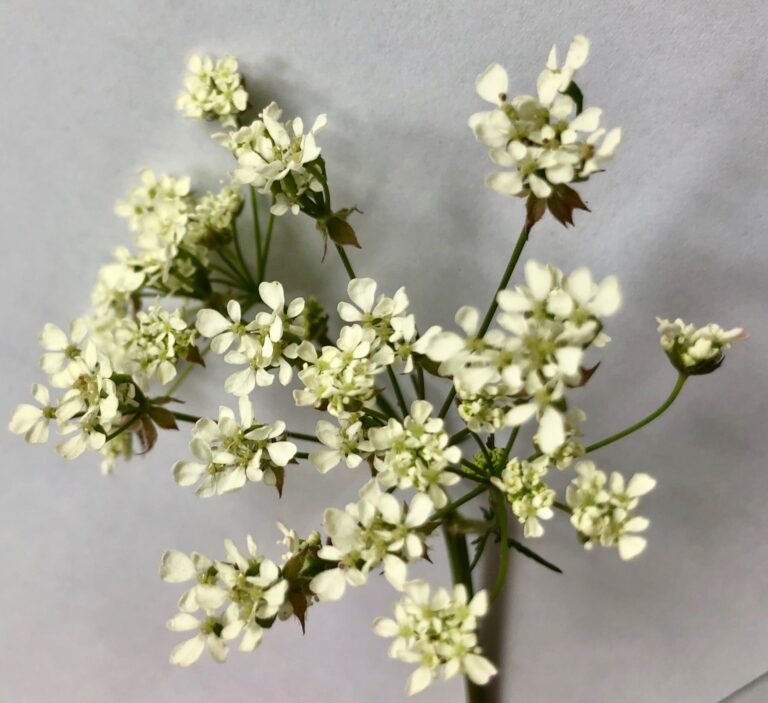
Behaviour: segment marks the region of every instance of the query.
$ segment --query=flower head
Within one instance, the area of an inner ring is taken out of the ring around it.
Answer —
[[[336,600],[342,597],[347,585],[358,586],[366,583],[369,572],[381,564],[386,577],[395,588],[401,588],[407,577],[406,563],[421,558],[424,553],[423,535],[419,531],[434,510],[434,505],[428,496],[420,493],[413,497],[406,511],[393,495],[383,491],[376,480],[372,479],[360,490],[360,501],[350,504],[343,510],[332,508],[325,511],[323,525],[331,543],[319,550],[319,557],[334,564],[332,568],[323,571],[312,580],[309,588],[322,600]]]
[[[694,324],[687,324],[678,318],[673,322],[658,317],[658,330],[661,334],[660,343],[667,355],[678,370],[688,375],[699,375],[711,373],[721,365],[724,359],[725,351],[731,347],[734,341],[746,339],[748,335],[740,328],[725,330],[713,323],[697,329]]]
[[[632,515],[641,498],[655,487],[656,480],[644,473],[635,474],[627,483],[617,471],[609,476],[590,461],[581,461],[576,466],[577,478],[573,480],[566,493],[566,500],[572,511],[571,521],[586,549],[591,549],[595,543],[608,547],[617,546],[621,559],[628,560],[645,550],[646,539],[636,534],[647,529],[649,521],[645,518]]]
[[[438,588],[432,593],[429,584],[423,581],[413,581],[406,584],[403,598],[395,605],[395,618],[377,618],[372,627],[378,636],[395,638],[389,650],[389,657],[408,663],[417,664],[418,668],[409,677],[406,689],[408,696],[417,693],[428,687],[439,673],[446,680],[462,672],[476,685],[485,685],[497,672],[495,666],[482,655],[477,636],[477,619],[485,615],[488,609],[487,591],[479,591],[470,601],[465,587],[460,584],[455,586],[452,593],[443,588]]]
[[[177,98],[177,108],[190,118],[200,120],[204,119],[208,120],[219,119],[223,126],[235,126],[237,122],[237,115],[247,108],[248,97],[242,76],[238,71],[238,61],[231,56],[215,59],[209,56],[193,54],[187,62],[188,73],[184,81],[185,89]]]

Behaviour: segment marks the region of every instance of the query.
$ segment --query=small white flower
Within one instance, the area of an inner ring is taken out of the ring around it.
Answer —
[[[615,471],[609,476],[590,461],[581,461],[576,466],[577,478],[573,480],[566,493],[566,500],[572,511],[571,521],[586,549],[591,549],[595,543],[607,547],[617,546],[621,559],[628,560],[640,554],[646,546],[646,539],[636,534],[647,529],[649,522],[646,518],[634,516],[631,512],[636,509],[640,498],[652,490],[656,484],[655,479],[644,473],[635,474],[626,484],[623,477]]]
[[[256,187],[262,193],[275,196],[276,200],[271,210],[272,214],[279,215],[289,211],[297,212],[300,197],[309,191],[322,192],[322,183],[306,165],[317,160],[320,155],[320,148],[316,145],[315,135],[326,123],[326,115],[318,116],[310,130],[304,134],[303,122],[299,117],[284,123],[280,122],[281,110],[275,102],[267,106],[253,123],[224,139],[224,144],[234,152],[238,159],[239,167],[233,174],[236,181]],[[273,184],[277,184],[281,190],[276,192]]]
[[[235,365],[246,365],[243,369],[230,375],[225,382],[225,390],[237,396],[248,395],[257,386],[262,387],[271,385],[275,378],[269,371],[277,367],[279,382],[286,386],[293,378],[292,362],[298,355],[298,344],[304,331],[301,316],[305,304],[303,298],[295,298],[286,307],[283,288],[279,282],[262,282],[259,286],[259,295],[269,310],[257,312],[253,320],[246,325],[243,333],[239,316],[239,306],[230,309],[231,323],[213,311],[205,311],[204,326],[217,340],[219,335],[225,334],[219,346],[225,349],[232,342],[227,335],[227,326],[231,333],[240,339],[239,345],[224,356],[225,362]]]
[[[460,480],[459,476],[446,470],[449,465],[458,463],[462,457],[459,446],[448,446],[449,437],[444,428],[444,420],[432,416],[433,406],[425,400],[417,400],[412,403],[409,414],[402,423],[392,418],[385,427],[371,429],[369,433],[370,440],[377,454],[374,464],[378,472],[378,478],[383,486],[404,489],[412,488],[428,494],[436,507],[440,508],[447,504],[447,498],[443,486],[453,485]]]
[[[177,97],[177,108],[190,118],[201,120],[218,118],[223,126],[235,126],[237,114],[246,109],[248,101],[248,95],[243,85],[243,78],[238,72],[238,63],[234,57],[228,56],[215,60],[211,57],[194,54],[188,60],[187,67],[189,72],[185,79],[185,92]]]
[[[196,329],[204,337],[211,339],[211,349],[218,354],[224,354],[237,339],[237,348],[246,332],[246,327],[241,318],[241,307],[238,301],[230,300],[227,304],[228,319],[219,312],[212,309],[202,309],[197,312]]]
[[[349,469],[357,468],[373,451],[374,447],[369,440],[361,422],[360,414],[353,414],[341,420],[338,426],[323,420],[318,421],[316,429],[316,436],[326,448],[314,450],[309,453],[309,460],[321,473],[325,473],[343,461]]]
[[[556,497],[555,491],[548,487],[543,481],[548,469],[548,457],[541,457],[531,462],[514,458],[508,462],[500,477],[492,477],[491,482],[503,492],[515,515],[524,526],[525,537],[540,537],[545,533],[540,520],[550,520],[553,516],[552,506]]]
[[[318,555],[322,559],[336,564],[333,568],[323,571],[312,579],[310,588],[320,600],[336,600],[342,597],[347,585],[359,586],[365,583],[371,570],[382,564],[387,579],[395,588],[401,589],[407,577],[406,563],[421,558],[424,552],[423,535],[418,531],[434,511],[434,504],[426,494],[418,494],[412,499],[406,512],[394,496],[382,491],[377,481],[373,478],[360,490],[360,501],[350,504],[343,510],[332,508],[325,511],[323,524],[331,544],[322,547]]]
[[[11,432],[24,435],[26,441],[31,444],[46,443],[49,436],[49,423],[55,416],[55,407],[50,405],[50,396],[49,391],[46,387],[35,383],[32,387],[32,395],[39,405],[24,404],[18,405],[12,414],[8,427]]]
[[[404,597],[395,605],[395,618],[379,618],[373,622],[373,630],[378,636],[395,638],[389,650],[389,657],[418,666],[409,678],[406,687],[407,695],[413,695],[428,687],[439,673],[446,680],[462,672],[476,685],[485,685],[497,672],[495,666],[482,655],[477,636],[477,619],[487,614],[488,598],[486,590],[479,591],[470,601],[463,585],[456,585],[452,593],[443,588],[437,588],[432,594],[430,585],[423,581],[412,581],[405,585]]]
[[[660,343],[675,367],[681,372],[692,375],[706,374],[716,370],[724,361],[724,352],[731,347],[734,341],[747,339],[748,335],[740,328],[725,330],[713,323],[700,328],[687,324],[678,318],[673,322],[657,317],[658,330],[661,334]]]
[[[40,366],[45,373],[52,377],[60,372],[75,358],[81,355],[81,346],[87,334],[87,325],[83,319],[76,319],[71,322],[69,335],[52,323],[47,323],[39,335],[39,341],[45,352],[40,359]]]
[[[392,298],[381,295],[376,297],[377,282],[370,278],[358,278],[350,281],[347,288],[352,304],[343,301],[338,304],[338,313],[343,321],[353,323],[359,323],[365,328],[373,329],[376,333],[381,345],[391,347],[398,363],[398,372],[409,373],[414,368],[411,356],[412,344],[416,335],[414,316],[406,314],[409,302],[405,289],[401,287]]]
[[[198,421],[193,429],[190,450],[199,461],[178,461],[171,470],[178,485],[189,486],[199,483],[194,493],[202,497],[209,497],[215,494],[223,494],[241,489],[247,481],[256,482],[264,481],[268,486],[278,483],[275,471],[284,467],[292,460],[297,450],[296,445],[285,439],[285,423],[281,421],[270,424],[254,424],[252,403],[245,395],[239,398],[239,423],[235,418],[234,412],[225,406],[220,407],[218,423],[206,417]]]

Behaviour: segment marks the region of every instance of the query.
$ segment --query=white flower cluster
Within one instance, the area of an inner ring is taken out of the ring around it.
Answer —
[[[292,361],[296,359],[304,329],[301,315],[304,308],[304,298],[296,298],[286,305],[283,287],[279,282],[261,282],[258,289],[261,300],[268,309],[257,312],[251,322],[243,323],[241,305],[233,299],[227,305],[228,318],[214,309],[203,309],[198,313],[196,326],[201,335],[212,340],[211,347],[214,352],[224,355],[225,362],[235,365],[245,365],[243,369],[230,375],[225,383],[225,390],[237,396],[247,396],[257,386],[263,387],[271,385],[275,378],[269,371],[277,367],[280,384],[287,385],[293,377]]]
[[[165,174],[159,177],[150,169],[143,169],[139,174],[141,184],[130,191],[125,199],[117,203],[115,210],[118,215],[127,219],[130,228],[135,234],[135,241],[139,251],[133,256],[124,248],[119,248],[115,253],[119,266],[112,265],[100,272],[100,280],[108,292],[117,287],[120,292],[120,284],[133,283],[136,291],[142,284],[166,286],[170,291],[185,287],[179,276],[190,275],[194,267],[188,262],[186,267],[172,275],[171,266],[178,262],[179,247],[186,234],[191,208],[189,177],[178,178]],[[96,295],[104,297],[108,294],[97,290]]]
[[[452,376],[459,400],[459,412],[471,430],[494,432],[503,427],[516,427],[537,416],[539,425],[535,440],[542,453],[553,455],[561,450],[575,430],[564,410],[566,388],[583,384],[582,360],[588,346],[603,346],[609,339],[602,331],[600,318],[614,314],[621,304],[621,297],[616,277],[610,276],[597,285],[586,268],[581,268],[566,276],[557,268],[530,261],[525,266],[526,285],[498,292],[497,299],[501,312],[497,325],[480,337],[480,313],[472,307],[461,308],[455,318],[465,335],[432,328],[417,342],[414,348],[440,364],[441,375]]]
[[[194,328],[190,328],[179,309],[171,312],[158,305],[153,305],[148,308],[137,312],[135,318],[124,318],[121,323],[114,331],[114,341],[116,348],[112,356],[122,355],[124,362],[119,370],[124,373],[132,374],[139,385],[146,391],[151,380],[156,379],[165,386],[176,376],[179,359],[185,358],[195,343],[197,334]]]
[[[579,475],[567,488],[566,500],[572,511],[571,522],[577,530],[586,549],[591,549],[595,543],[608,547],[617,546],[620,557],[626,561],[641,553],[646,545],[646,539],[636,534],[647,529],[649,520],[632,514],[639,503],[639,499],[654,488],[656,480],[644,473],[635,474],[626,484],[623,477],[615,471],[609,476],[590,461],[581,461],[574,467]]]
[[[376,454],[374,465],[378,473],[377,477],[383,486],[404,489],[412,488],[429,495],[436,508],[441,508],[447,504],[447,496],[443,488],[460,482],[459,476],[446,470],[449,465],[458,463],[462,457],[459,446],[448,446],[449,438],[442,419],[432,416],[433,406],[425,400],[417,400],[412,403],[409,414],[402,423],[391,418],[385,427],[371,428],[369,438]]]
[[[673,322],[657,317],[661,345],[676,368],[683,373],[694,375],[709,373],[717,369],[724,361],[724,351],[730,348],[735,340],[743,340],[748,337],[742,328],[724,330],[719,325],[712,323],[700,328],[692,324],[687,324],[679,318]]]
[[[87,328],[83,320],[76,320],[71,324],[69,337],[59,326],[47,323],[40,334],[40,342],[45,351],[41,359],[41,368],[48,374],[50,386],[63,390],[62,396],[52,402],[48,388],[37,383],[32,388],[32,395],[39,405],[21,404],[12,413],[9,428],[13,433],[23,434],[28,443],[46,443],[49,437],[49,423],[54,420],[59,435],[70,436],[55,448],[66,459],[75,459],[86,450],[99,451],[103,446],[110,431],[119,425],[123,417],[119,406],[132,404],[129,387],[112,379],[113,370],[108,358],[100,352],[92,340],[86,339]]]
[[[218,118],[223,126],[230,127],[237,125],[237,114],[247,109],[248,95],[244,87],[244,81],[238,70],[238,62],[233,56],[226,56],[216,60],[211,57],[194,54],[188,60],[187,67],[189,72],[184,81],[185,91],[177,97],[177,107],[187,117],[199,120],[210,120]]]
[[[163,555],[160,571],[161,579],[171,583],[196,582],[182,596],[178,604],[180,612],[168,621],[167,626],[170,630],[181,632],[196,632],[193,636],[175,647],[170,656],[171,663],[184,667],[196,662],[205,649],[216,662],[223,662],[228,654],[228,642],[242,635],[238,649],[244,652],[253,651],[261,642],[263,635],[262,623],[275,618],[286,600],[288,582],[282,577],[281,570],[275,563],[260,556],[255,543],[249,535],[247,542],[247,554],[242,554],[230,540],[225,541],[226,561],[215,561],[195,552],[189,556],[173,549]],[[192,614],[201,610],[202,614],[198,617]]]
[[[395,618],[378,618],[372,627],[378,636],[395,638],[389,649],[389,657],[418,666],[407,681],[406,692],[410,696],[427,688],[439,674],[446,680],[462,672],[476,685],[485,685],[497,672],[495,666],[482,655],[477,636],[477,619],[485,615],[488,609],[487,591],[479,591],[470,601],[464,585],[456,585],[451,593],[443,588],[437,588],[432,594],[429,584],[423,581],[413,581],[406,584],[404,595],[395,607]]]
[[[229,184],[216,193],[208,192],[198,199],[190,216],[187,233],[184,239],[184,245],[206,261],[209,250],[226,241],[232,230],[234,220],[243,207],[243,201],[239,186]]]
[[[540,74],[537,85],[538,96],[521,95],[508,100],[508,75],[500,64],[491,64],[476,80],[476,88],[480,97],[496,106],[493,110],[474,114],[469,121],[478,141],[489,148],[492,160],[498,165],[512,170],[491,173],[485,183],[498,192],[509,196],[530,193],[543,200],[551,196],[558,185],[587,179],[590,175],[600,170],[613,155],[621,139],[621,131],[617,128],[608,131],[599,127],[602,109],[590,107],[576,114],[577,105],[573,98],[565,93],[571,84],[576,70],[584,65],[588,57],[589,43],[586,37],[579,35],[573,39],[562,68],[558,65],[556,48],[552,47],[545,70]]]
[[[279,421],[269,424],[259,424],[254,422],[252,402],[245,396],[240,396],[239,401],[239,423],[230,407],[220,407],[218,422],[208,418],[199,419],[193,430],[189,449],[200,462],[180,461],[173,466],[173,477],[179,485],[188,486],[200,482],[194,493],[202,497],[209,497],[215,494],[219,495],[241,489],[249,481],[277,485],[276,471],[282,470],[293,458],[297,451],[296,445],[285,439],[285,422]]]
[[[357,278],[350,281],[347,288],[351,303],[344,301],[338,304],[339,317],[349,324],[342,327],[336,345],[324,345],[319,352],[311,343],[305,342],[298,348],[298,355],[305,363],[298,375],[305,388],[293,391],[296,405],[324,409],[338,420],[339,426],[319,420],[316,435],[326,448],[313,451],[309,459],[322,472],[326,472],[342,461],[350,468],[355,468],[374,451],[364,423],[364,410],[372,405],[378,392],[374,380],[389,367],[404,374],[413,369],[412,346],[416,333],[414,317],[407,312],[409,301],[404,288],[399,289],[392,298],[376,294],[378,284],[371,278]]]
[[[547,457],[543,456],[531,461],[521,460],[514,458],[507,463],[500,477],[491,477],[491,482],[502,491],[514,514],[524,526],[524,537],[540,537],[545,533],[540,520],[550,520],[553,516],[552,506],[556,498],[556,493],[543,480],[548,471],[549,461]]]
[[[260,192],[274,197],[271,213],[281,215],[289,211],[297,215],[301,208],[300,201],[305,194],[323,192],[322,182],[308,165],[317,160],[320,155],[320,149],[315,142],[315,135],[326,123],[326,115],[319,115],[309,131],[305,133],[303,121],[299,117],[281,123],[282,112],[277,103],[271,102],[254,122],[233,132],[214,136],[238,158],[238,168],[233,172],[237,182],[257,188]]]
[[[349,323],[358,323],[365,329],[374,329],[380,347],[388,347],[392,349],[396,370],[401,373],[410,373],[413,368],[413,361],[411,356],[412,346],[416,336],[415,320],[413,314],[406,314],[409,305],[409,301],[404,287],[399,288],[391,299],[383,294],[376,298],[377,282],[370,278],[357,278],[350,281],[347,288],[351,303],[343,301],[338,304],[338,313],[342,320]]]
[[[407,578],[407,562],[421,558],[424,553],[423,534],[419,531],[434,510],[434,505],[427,495],[420,493],[413,497],[406,512],[394,496],[383,491],[376,480],[372,479],[361,489],[359,502],[348,504],[344,510],[332,508],[325,511],[323,524],[331,543],[322,547],[317,555],[322,559],[333,562],[334,566],[318,574],[310,583],[310,589],[321,600],[336,600],[342,597],[347,585],[358,586],[365,584],[371,570],[383,564],[385,576],[396,589],[401,589]]]

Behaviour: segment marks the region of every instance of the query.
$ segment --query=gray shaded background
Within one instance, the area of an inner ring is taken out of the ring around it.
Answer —
[[[592,38],[593,54],[580,79],[589,103],[604,107],[606,124],[624,126],[625,141],[609,170],[581,189],[594,212],[579,214],[577,230],[565,231],[549,218],[537,227],[526,254],[568,269],[587,262],[598,275],[618,272],[626,298],[597,378],[578,398],[589,415],[587,438],[593,441],[646,415],[666,397],[675,376],[658,347],[654,315],[746,326],[753,338],[733,351],[721,372],[692,382],[664,420],[595,456],[608,469],[650,471],[660,483],[643,508],[653,521],[647,554],[625,565],[611,552],[583,553],[565,519],[556,519],[536,546],[565,570],[563,577],[516,558],[504,612],[493,617],[509,628],[503,639],[488,631],[490,649],[505,672],[501,701],[664,703],[715,702],[768,669],[766,405],[766,208],[765,204],[766,10],[759,2],[389,2],[140,2],[5,0],[0,7],[3,74],[1,220],[4,412],[27,398],[29,384],[39,379],[35,336],[46,320],[63,324],[85,308],[97,266],[130,236],[111,210],[142,166],[191,175],[200,186],[212,186],[229,166],[226,153],[208,140],[209,127],[185,120],[173,109],[186,55],[194,49],[240,56],[257,105],[275,97],[289,114],[330,114],[320,141],[330,168],[336,204],[357,204],[366,212],[356,220],[364,249],[352,257],[359,273],[375,275],[387,290],[406,283],[420,325],[449,323],[459,304],[486,305],[521,222],[520,207],[481,186],[490,164],[466,126],[467,116],[482,107],[473,90],[473,77],[492,60],[509,66],[514,92],[531,92],[552,41],[564,48],[574,32]],[[387,643],[369,633],[372,617],[389,612],[395,594],[379,579],[336,602],[312,609],[305,638],[293,622],[271,630],[257,653],[181,671],[166,663],[177,636],[163,629],[180,592],[157,579],[159,556],[168,547],[219,554],[226,535],[241,541],[249,530],[271,554],[277,517],[304,531],[317,526],[322,508],[352,499],[362,477],[340,469],[323,478],[306,465],[295,472],[280,503],[261,485],[206,502],[175,486],[168,467],[185,452],[188,429],[163,438],[156,450],[104,480],[91,457],[68,465],[47,448],[26,448],[19,438],[0,432],[6,477],[0,497],[3,613],[0,628],[0,700],[32,702],[301,701],[398,701],[410,667],[386,659]],[[321,245],[310,223],[296,218],[277,233],[271,270],[296,295],[319,288],[327,302],[343,295],[343,271],[332,256],[320,267]],[[217,383],[188,384],[189,412],[212,413],[224,396]],[[261,417],[290,416],[301,430],[313,427],[313,415],[291,411],[286,397],[264,395]],[[420,701],[460,701],[461,685],[457,682],[432,687]],[[439,539],[435,541],[437,566],[426,573],[437,583],[449,581]],[[754,687],[743,700],[765,700]]]

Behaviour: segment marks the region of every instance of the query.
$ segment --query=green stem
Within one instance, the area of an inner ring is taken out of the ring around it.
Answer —
[[[408,408],[403,393],[396,376],[391,366],[387,366],[387,373],[394,390],[398,405],[404,417],[408,414]]]
[[[389,418],[399,419],[397,412],[388,399],[381,393],[377,396],[376,401],[383,412],[384,421],[388,421]]]
[[[443,469],[448,472],[453,473],[462,477],[475,483],[480,483],[485,485],[489,485],[487,481],[481,477],[464,471],[462,469],[452,466]],[[472,464],[470,468],[475,467]],[[462,463],[466,463],[463,460]]]
[[[499,569],[496,582],[490,596],[491,603],[495,602],[502,592],[506,580],[509,558],[509,549],[506,543],[508,532],[508,519],[506,501],[502,493],[498,490],[493,490],[492,494],[495,505],[495,509],[499,533],[501,540],[499,554],[500,558]]]
[[[307,452],[297,452],[294,456],[297,458],[304,459],[308,459],[309,455]]]
[[[313,435],[299,432],[288,431],[285,433],[287,437],[302,440],[318,443],[320,442],[317,437]]]
[[[505,289],[509,281],[521,255],[528,238],[532,225],[531,226],[526,222],[520,233],[516,244],[489,308],[477,333],[477,338],[482,338],[487,331],[498,307],[497,296],[498,292]],[[456,394],[456,390],[454,385],[449,393],[444,402],[440,410],[439,417],[444,418],[448,411]]]
[[[625,429],[600,441],[586,447],[585,451],[588,453],[601,448],[619,440],[640,429],[654,420],[662,414],[670,407],[681,391],[688,377],[687,374],[680,373],[673,389],[666,401],[656,410],[645,418]]]
[[[249,186],[250,199],[253,221],[254,238],[255,242],[258,266],[260,271],[262,259],[261,231],[258,214],[258,205],[255,187]]]
[[[355,273],[348,258],[346,253],[341,245],[336,245],[336,249],[343,264],[348,276],[350,280],[356,278]]]
[[[517,437],[520,430],[520,425],[514,428],[509,437],[502,456],[500,462],[500,470],[503,470],[506,465],[508,459],[512,448],[515,442]]]
[[[471,434],[471,430],[469,428],[465,428],[450,436],[448,446],[456,445],[459,444]]]
[[[259,281],[263,281],[265,277],[268,257],[271,243],[272,235],[275,219],[275,215],[270,212],[270,216],[268,221],[266,234],[261,261],[261,265],[259,271]]]
[[[244,285],[245,289],[249,290],[251,289],[251,285],[249,281],[239,269],[236,264],[227,251],[223,248],[219,248],[217,252],[221,258],[227,265],[235,276]]]
[[[239,263],[248,281],[252,286],[256,287],[256,282],[249,270],[242,252],[236,220],[237,219],[232,219],[232,225],[233,235],[235,247]]]
[[[105,444],[121,434],[126,431],[138,416],[138,413],[131,415],[117,430],[105,436]]]
[[[471,491],[460,498],[450,503],[434,513],[431,517],[430,521],[440,520],[447,515],[455,510],[462,505],[470,501],[487,490],[487,486],[483,485],[479,485]]]
[[[198,422],[201,418],[190,414],[172,411],[173,416],[178,420],[185,422],[194,423]]]
[[[188,363],[186,368],[177,376],[174,382],[164,394],[168,396],[173,396],[173,394],[183,383],[190,374],[195,366],[199,366],[196,364]],[[201,351],[200,354],[203,358],[207,354],[211,347],[210,341]]]

